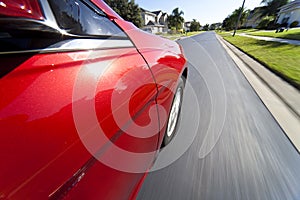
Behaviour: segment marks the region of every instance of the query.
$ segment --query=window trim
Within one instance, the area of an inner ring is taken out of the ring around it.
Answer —
[[[129,39],[123,40],[108,38],[110,39],[100,39],[96,38],[98,39],[73,39],[63,40],[45,48],[37,49],[26,50],[6,51],[0,52],[0,55],[16,54],[33,53],[45,54],[50,53],[74,52],[81,51],[107,50],[114,49],[135,48],[134,44]],[[88,45],[86,44],[89,43]]]

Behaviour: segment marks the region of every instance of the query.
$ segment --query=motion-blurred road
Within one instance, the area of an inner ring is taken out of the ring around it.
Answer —
[[[262,199],[282,200],[291,199],[300,199],[300,156],[265,106],[217,39],[215,33],[209,32],[178,41],[183,47],[189,63],[189,70],[182,111],[180,127],[174,141],[162,150],[152,171],[147,177],[138,195],[138,199],[164,200],[169,199],[199,199],[203,200],[224,199],[232,200],[237,199],[249,200]],[[168,164],[164,163],[170,158],[174,160]]]

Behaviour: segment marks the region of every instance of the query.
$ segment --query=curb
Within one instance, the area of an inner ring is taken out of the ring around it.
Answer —
[[[268,86],[291,110],[300,119],[300,92],[288,83],[280,78],[280,77],[276,75],[261,64],[236,47],[219,36],[218,36],[221,41],[237,56]]]
[[[241,49],[238,47],[234,47],[236,48],[242,52],[243,52],[256,61],[262,65],[270,71],[275,74],[286,82],[293,86],[294,87],[299,91],[300,91],[300,84],[297,83],[292,81],[285,75],[269,67],[262,62],[258,60],[253,56],[246,53]],[[258,36],[253,36],[245,34],[244,35],[240,34],[238,34],[239,36],[248,37],[258,40],[269,42],[278,43],[294,45],[296,44],[292,44],[285,42],[281,42],[273,40],[260,39],[256,38]],[[225,42],[228,42],[231,46],[231,43],[227,41]],[[300,44],[298,45],[295,46],[299,46]],[[279,38],[274,38],[277,39]],[[233,44],[232,46],[234,46]]]
[[[218,35],[217,34],[217,38],[236,64],[240,69],[267,108],[281,127],[284,132],[294,146],[300,154],[300,94],[298,90],[293,87],[271,72],[259,63],[250,57],[228,42]]]

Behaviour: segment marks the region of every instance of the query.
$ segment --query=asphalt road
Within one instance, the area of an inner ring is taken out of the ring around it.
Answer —
[[[152,170],[147,177],[138,195],[138,199],[164,200],[169,199],[206,199],[211,200],[216,199],[227,200],[239,199],[248,200],[264,199],[280,200],[293,199],[300,199],[300,156],[265,106],[217,39],[215,33],[209,32],[179,41],[183,48],[189,63],[188,79],[185,91],[179,130],[174,140],[162,150]]]

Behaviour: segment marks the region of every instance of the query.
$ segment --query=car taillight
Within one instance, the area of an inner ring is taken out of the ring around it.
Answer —
[[[38,20],[43,20],[44,18],[38,0],[0,0],[0,16],[11,17],[15,17],[28,18]]]

